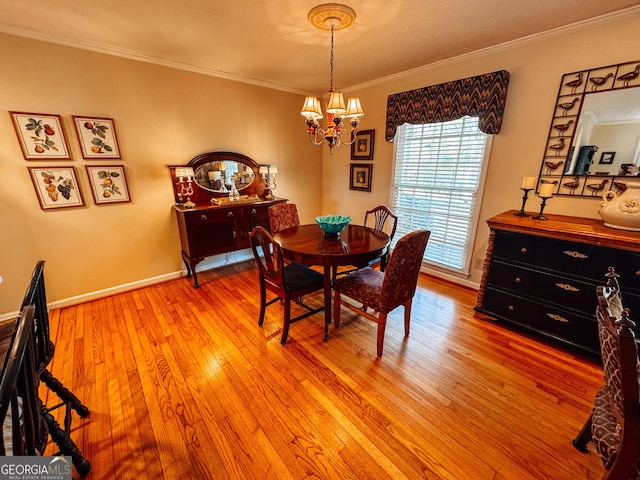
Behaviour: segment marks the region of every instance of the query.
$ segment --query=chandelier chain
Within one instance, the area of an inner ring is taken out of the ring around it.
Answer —
[[[330,90],[328,91],[333,91],[333,82],[334,60],[334,27],[332,24],[331,29],[331,37],[330,58]]]

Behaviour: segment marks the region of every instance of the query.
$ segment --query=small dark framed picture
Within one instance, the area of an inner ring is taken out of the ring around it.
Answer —
[[[350,189],[371,192],[372,164],[360,164],[352,163],[350,167]]]
[[[616,152],[602,152],[600,160],[599,159],[599,164],[612,164],[614,159],[615,155]]]
[[[356,133],[354,141],[351,145],[351,160],[373,160],[374,144],[375,130],[364,130]]]

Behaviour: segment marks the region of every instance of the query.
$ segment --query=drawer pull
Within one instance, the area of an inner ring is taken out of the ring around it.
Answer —
[[[228,217],[230,217],[230,218],[234,216],[233,212],[228,212]]]
[[[203,221],[207,221],[208,219],[208,217],[204,214],[203,213],[200,217],[201,220]]]
[[[566,291],[577,292],[581,291],[577,288],[569,284],[556,283],[555,285],[560,288]]]
[[[635,274],[636,276],[640,276],[640,270],[639,270],[635,272]]]
[[[557,314],[547,313],[546,315],[550,318],[556,321],[558,321],[564,323],[569,323],[569,320]]]
[[[254,207],[251,211],[251,214],[254,215],[258,212],[256,210]]]
[[[520,277],[516,277],[514,281],[515,281],[516,284],[520,284],[521,283],[521,279]]]
[[[510,305],[506,308],[510,311],[514,311],[514,306],[512,305]]]
[[[573,258],[583,259],[587,259],[590,258],[586,255],[582,253],[575,251],[564,251],[563,253]]]
[[[527,253],[527,249],[526,247],[522,247],[520,250],[521,253]]]

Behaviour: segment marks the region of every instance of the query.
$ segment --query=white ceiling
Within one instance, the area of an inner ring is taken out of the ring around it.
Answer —
[[[167,65],[299,93],[321,94],[329,88],[329,55],[330,33],[311,26],[307,19],[307,11],[323,1],[311,0],[110,0],[101,2],[70,0],[0,0],[0,31],[125,57]],[[335,32],[335,63],[334,88],[343,89],[468,53],[630,8],[625,14],[640,15],[639,0],[344,0],[357,14],[354,26]]]

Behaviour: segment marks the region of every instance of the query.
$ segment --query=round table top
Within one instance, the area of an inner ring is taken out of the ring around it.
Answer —
[[[274,239],[279,243],[286,258],[298,262],[310,264],[348,265],[354,262],[366,262],[382,255],[389,244],[390,240],[388,234],[360,225],[349,225],[335,238],[328,238],[317,224],[306,224],[281,231],[274,235]]]

